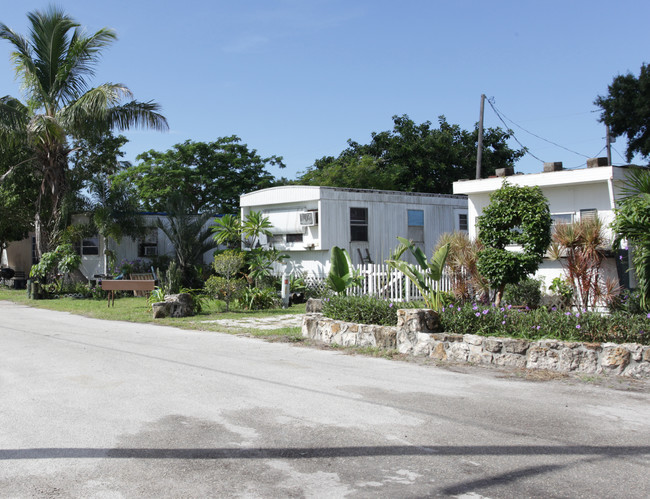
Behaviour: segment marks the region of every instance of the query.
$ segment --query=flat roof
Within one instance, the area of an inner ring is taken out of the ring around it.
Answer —
[[[348,188],[325,186],[295,185],[277,186],[254,191],[241,195],[240,198],[244,198],[264,193],[264,194],[271,193],[275,191],[279,192],[285,190],[301,191],[305,193],[309,192],[315,198],[322,197],[321,193],[329,191],[332,192],[344,192],[365,194],[410,196],[421,197],[434,197],[458,199],[465,199],[467,195],[461,194],[452,194],[430,193],[389,190]]]
[[[545,172],[530,174],[518,174],[502,177],[492,177],[484,179],[478,179],[453,182],[453,189],[455,194],[471,194],[496,191],[505,180],[512,184],[522,186],[538,186],[542,187],[601,182],[612,180],[624,180],[626,170],[635,166],[604,166],[571,170],[563,170],[551,172]]]

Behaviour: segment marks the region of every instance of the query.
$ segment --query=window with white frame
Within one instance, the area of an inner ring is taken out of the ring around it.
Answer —
[[[96,237],[86,238],[82,239],[80,247],[80,254],[83,256],[90,256],[99,255],[99,240],[98,236],[94,236]]]
[[[368,242],[368,208],[350,207],[350,240],[354,242]]]
[[[158,228],[149,228],[143,237],[139,239],[138,244],[138,257],[153,257],[158,255]]]
[[[459,213],[458,216],[458,230],[464,232],[468,232],[468,214],[466,213]]]
[[[424,243],[424,210],[407,210],[407,222],[408,226],[407,233],[407,239],[417,243]]]

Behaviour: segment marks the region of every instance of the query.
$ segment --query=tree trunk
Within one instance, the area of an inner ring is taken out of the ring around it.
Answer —
[[[503,296],[505,288],[505,285],[503,285],[498,288],[497,288],[495,296],[495,307],[499,307],[501,303]]]

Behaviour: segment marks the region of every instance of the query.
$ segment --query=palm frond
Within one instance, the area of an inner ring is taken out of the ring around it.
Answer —
[[[107,119],[111,126],[121,130],[132,128],[150,128],[157,131],[166,131],[170,128],[165,117],[159,113],[160,106],[153,101],[141,102],[135,100],[120,106],[116,106],[108,110]]]

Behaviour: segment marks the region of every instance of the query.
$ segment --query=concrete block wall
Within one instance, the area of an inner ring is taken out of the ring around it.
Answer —
[[[567,342],[556,340],[530,341],[519,339],[440,333],[438,316],[435,311],[423,309],[399,309],[398,314],[398,323],[397,327],[353,324],[326,318],[319,313],[307,313],[303,319],[302,332],[303,336],[329,344],[338,344],[344,346],[370,346],[397,350],[406,354],[431,357],[436,360],[566,372],[622,375],[637,378],[650,378],[650,347],[638,344],[592,343]]]

